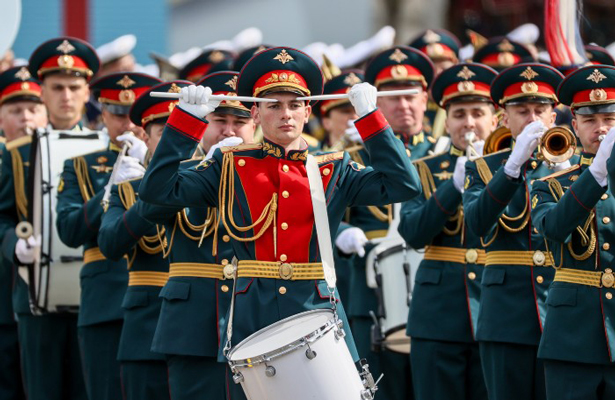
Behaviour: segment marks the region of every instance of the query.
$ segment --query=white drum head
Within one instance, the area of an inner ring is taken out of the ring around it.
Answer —
[[[231,361],[243,360],[256,357],[276,350],[309,334],[324,326],[327,322],[333,318],[333,310],[323,309],[304,312],[287,318],[260,330],[242,341],[230,352],[229,357]]]
[[[389,350],[395,352],[405,354],[409,354],[411,346],[410,342],[410,338],[411,337],[407,336],[405,326],[400,328],[385,335],[384,346]]]

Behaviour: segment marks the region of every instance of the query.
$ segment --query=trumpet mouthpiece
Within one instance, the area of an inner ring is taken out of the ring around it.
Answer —
[[[607,135],[603,134],[598,137],[598,141],[602,142],[605,138],[606,136]]]

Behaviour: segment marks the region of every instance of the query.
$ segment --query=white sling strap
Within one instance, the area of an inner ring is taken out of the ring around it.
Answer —
[[[312,202],[318,242],[323,266],[325,279],[328,287],[332,292],[336,285],[336,276],[333,258],[333,254],[326,202],[322,180],[317,162],[313,156],[309,155],[307,157],[306,167]]]

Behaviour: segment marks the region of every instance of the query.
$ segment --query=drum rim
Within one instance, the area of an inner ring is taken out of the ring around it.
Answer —
[[[278,321],[262,329],[257,331],[246,338],[232,348],[227,356],[229,365],[233,368],[238,368],[253,367],[268,362],[313,343],[320,339],[337,326],[334,312],[330,309],[317,309],[303,312],[296,314]],[[268,352],[252,357],[244,359],[232,360],[233,354],[246,343],[258,335],[261,331],[287,322],[307,315],[322,313],[324,312],[330,314],[330,318],[325,323],[315,330],[304,336],[278,348]]]

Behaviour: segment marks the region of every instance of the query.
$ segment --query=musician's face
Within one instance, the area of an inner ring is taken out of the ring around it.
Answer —
[[[452,60],[448,59],[441,59],[433,61],[434,67],[434,76],[437,76],[442,72],[455,65],[457,63]]]
[[[151,123],[147,125],[145,138],[145,142],[149,151],[149,154],[153,155],[157,147],[162,135],[165,125],[164,123]]]
[[[16,139],[27,134],[28,129],[33,130],[40,127],[42,128],[47,125],[47,114],[43,104],[30,101],[20,101],[4,104],[0,108],[0,127],[3,131],[8,141]]]
[[[552,105],[539,103],[522,103],[518,104],[505,106],[503,117],[503,124],[511,130],[511,134],[515,139],[529,123],[540,120],[548,128],[552,127],[555,122],[556,114]]]
[[[229,137],[240,137],[244,143],[253,143],[253,137],[256,126],[252,118],[243,117],[227,114],[214,112],[206,117],[209,123],[200,144],[206,152],[215,144]]]
[[[254,121],[257,125],[261,125],[264,137],[273,142],[281,146],[286,147],[292,145],[299,149],[300,137],[311,113],[311,106],[307,105],[305,101],[297,100],[298,95],[293,93],[285,92],[276,92],[263,97],[277,99],[279,102],[271,103],[260,103],[252,107],[251,111]]]
[[[420,86],[398,85],[386,85],[379,88],[379,91],[415,89],[419,90],[418,94],[402,96],[378,97],[377,101],[377,105],[395,133],[406,135],[414,135],[420,133],[423,127],[423,119],[427,106],[428,94]]]
[[[48,111],[50,121],[56,129],[67,129],[71,128],[78,123],[81,118],[84,107],[88,100],[90,94],[88,84],[84,78],[70,75],[56,74],[45,76],[42,86],[42,99]]]
[[[142,138],[144,133],[142,128],[133,124],[128,115],[124,114],[114,114],[103,108],[102,115],[103,122],[108,132],[111,141],[118,145],[122,145],[116,141],[117,137],[128,131],[133,132],[138,138]]]
[[[579,115],[577,113],[572,121],[572,124],[583,147],[584,151],[595,154],[600,146],[600,143],[599,139],[600,135],[606,135],[610,129],[615,126],[615,113],[606,113],[602,114]]]
[[[347,122],[356,120],[358,117],[353,106],[350,104],[337,107],[330,110],[322,119],[323,127],[327,132],[329,140],[329,145],[334,145],[343,138],[346,130],[349,126]]]
[[[459,149],[465,150],[467,146],[466,134],[470,132],[475,132],[475,140],[484,140],[497,127],[497,118],[494,112],[493,106],[485,102],[458,102],[452,104],[448,107],[445,125],[453,144]]]

